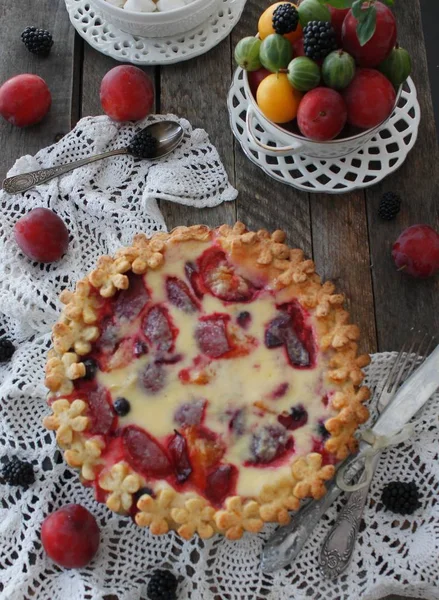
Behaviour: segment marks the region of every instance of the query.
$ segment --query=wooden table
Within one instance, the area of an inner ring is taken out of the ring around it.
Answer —
[[[233,48],[239,39],[254,32],[259,15],[268,3],[263,0],[249,0],[242,18],[231,35],[206,55],[178,65],[159,68],[146,68],[156,85],[156,112],[170,112],[186,117],[193,125],[205,128],[219,151],[232,183],[240,191],[236,203],[226,203],[212,209],[198,209],[167,203],[160,204],[168,226],[201,222],[214,225],[242,220],[252,229],[267,228],[271,230],[281,227],[287,231],[289,243],[302,249],[315,260],[318,272],[326,279],[331,279],[347,296],[352,318],[362,329],[362,350],[370,352],[398,349],[406,338],[409,327],[413,326],[433,332],[439,332],[439,278],[423,281],[411,279],[396,271],[390,256],[391,245],[404,228],[415,223],[427,223],[439,229],[439,173],[438,150],[421,21],[420,0],[397,0],[395,9],[399,25],[399,37],[414,59],[414,80],[417,86],[422,113],[422,120],[417,144],[400,170],[369,190],[336,196],[307,194],[273,181],[247,159],[234,139],[229,127],[226,98],[233,71]],[[69,21],[63,0],[8,0],[0,5],[0,36],[1,42],[0,81],[21,72],[36,72],[47,81],[53,95],[53,105],[50,115],[42,124],[26,130],[16,129],[2,121],[0,125],[0,174],[1,178],[20,155],[33,153],[57,140],[83,116],[100,114],[99,89],[102,76],[117,63],[101,55],[87,45],[76,35]],[[18,38],[24,27],[32,24],[49,29],[54,35],[55,44],[50,59],[37,59],[26,51]],[[395,222],[382,222],[377,216],[378,203],[383,192],[392,190],[403,197],[403,209]]]

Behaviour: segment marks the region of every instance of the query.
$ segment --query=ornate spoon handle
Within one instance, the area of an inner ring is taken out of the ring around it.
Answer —
[[[319,559],[319,563],[320,569],[324,577],[331,579],[337,577],[346,569],[350,562],[353,553],[362,515],[370,486],[370,484],[355,492],[351,493],[345,505],[340,512],[333,526],[327,535],[323,543]],[[374,473],[379,460],[380,452],[373,457],[372,468]]]
[[[110,151],[89,157],[73,162],[31,172],[21,174],[8,178],[3,181],[3,189],[10,194],[15,194],[26,191],[36,186],[46,182],[56,177],[64,174],[84,165],[109,157],[123,154],[127,154],[127,149],[123,148]]]
[[[306,542],[312,534],[319,521],[341,492],[334,479],[327,487],[327,493],[321,499],[308,502],[292,519],[288,525],[279,528],[269,540],[263,549],[260,566],[264,572],[273,572],[293,562]],[[347,474],[351,480],[360,473],[363,468],[363,461],[359,460],[357,455],[346,460],[351,464]]]

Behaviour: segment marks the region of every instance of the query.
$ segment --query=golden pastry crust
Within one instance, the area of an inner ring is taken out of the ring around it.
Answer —
[[[144,494],[134,507],[133,495],[145,485],[145,480],[126,463],[120,462],[101,472],[101,454],[106,446],[104,440],[87,432],[90,422],[85,401],[81,399],[68,400],[64,396],[74,396],[74,380],[85,376],[85,366],[80,357],[89,353],[100,332],[97,323],[101,298],[108,298],[129,286],[128,272],[140,274],[159,269],[165,263],[167,250],[170,246],[192,242],[206,243],[215,238],[234,264],[244,265],[249,273],[263,274],[272,289],[296,298],[315,318],[315,332],[320,349],[331,354],[327,377],[337,390],[329,400],[334,415],[324,423],[329,435],[324,449],[341,461],[357,448],[355,433],[358,426],[367,420],[368,412],[363,403],[369,398],[369,390],[361,385],[364,375],[362,369],[370,362],[367,355],[358,356],[358,327],[349,323],[349,314],[343,309],[344,297],[336,292],[332,282],[322,283],[311,260],[307,260],[300,249],[292,249],[285,245],[285,232],[249,231],[239,222],[233,226],[223,225],[214,231],[203,225],[179,227],[168,233],[157,233],[150,239],[142,234],[136,235],[131,247],[119,249],[114,258],[106,256],[100,258],[94,271],[77,283],[75,292],[63,291],[61,299],[65,306],[58,322],[53,329],[53,348],[48,355],[45,384],[49,388],[52,414],[44,418],[44,427],[56,431],[57,442],[65,451],[65,459],[69,465],[81,469],[83,478],[90,481],[98,477],[99,486],[107,492],[106,506],[117,512],[135,512],[135,521],[140,527],[148,526],[153,534],[161,535],[174,528],[185,540],[197,534],[206,539],[218,532],[233,540],[239,539],[245,532],[258,533],[266,522],[288,523],[290,511],[299,509],[301,499],[308,497],[321,498],[326,491],[325,482],[333,476],[335,468],[330,464],[323,465],[322,453],[312,452],[292,460],[290,473],[272,485],[264,485],[256,498],[228,497],[220,509],[213,507],[203,498],[194,493],[185,498],[170,488],[159,489],[155,496]]]

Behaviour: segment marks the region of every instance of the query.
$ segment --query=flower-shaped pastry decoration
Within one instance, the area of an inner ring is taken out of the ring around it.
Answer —
[[[132,495],[138,491],[143,486],[143,479],[138,475],[132,471],[128,464],[121,462],[113,465],[110,470],[101,474],[99,478],[99,486],[106,491],[111,492],[107,498],[106,503],[109,509],[115,512],[121,513],[128,512],[132,505]]]
[[[129,281],[125,273],[131,269],[131,262],[124,257],[120,257],[114,260],[109,256],[101,256],[97,263],[97,268],[90,273],[88,277],[89,281],[94,287],[99,289],[100,295],[105,298],[113,297],[118,289],[127,289],[129,285]]]
[[[67,395],[73,391],[73,386],[69,381],[77,379],[84,376],[86,372],[85,366],[80,360],[78,355],[74,352],[67,352],[62,355],[62,358],[58,357],[54,351],[51,351],[46,366],[46,374],[45,385],[52,391],[57,391]]]
[[[368,365],[370,361],[370,357],[367,355],[363,355],[357,356],[357,344],[352,342],[334,354],[329,363],[330,370],[328,372],[328,378],[337,383],[342,383],[350,378],[354,385],[358,386],[364,378],[364,374],[362,368]]]
[[[276,284],[279,289],[290,285],[303,283],[308,280],[309,277],[315,273],[315,266],[312,260],[305,260],[303,252],[297,249],[292,249],[289,254],[290,264],[278,278]]]
[[[336,350],[342,349],[359,338],[360,334],[358,326],[349,323],[350,316],[348,312],[342,309],[340,309],[335,311],[335,317],[328,332],[321,339],[321,347],[324,349],[331,347]]]
[[[172,489],[166,488],[158,491],[155,499],[147,494],[142,495],[137,504],[139,511],[135,516],[136,523],[141,527],[149,526],[152,534],[157,535],[166,534],[169,530],[169,524],[167,518],[170,512],[171,506],[176,494]]]
[[[333,307],[341,306],[344,302],[344,298],[343,294],[335,294],[335,285],[331,282],[327,281],[321,286],[316,286],[309,289],[307,293],[302,295],[299,299],[302,305],[310,309],[316,309],[315,312],[317,318],[324,318],[329,315]]]
[[[184,539],[190,539],[196,532],[203,539],[211,538],[214,533],[214,529],[212,526],[212,520],[216,510],[212,507],[207,505],[207,502],[201,498],[191,498],[185,502],[184,508],[172,508],[171,513],[172,519],[179,525],[178,532]]]
[[[83,356],[91,351],[91,343],[97,340],[100,334],[100,329],[96,326],[90,325],[86,326],[82,321],[71,321],[65,317],[53,326],[53,342],[55,350],[60,356],[69,351],[72,347],[77,354]]]
[[[164,261],[163,252],[165,245],[162,240],[156,239],[151,241],[143,234],[137,234],[134,238],[132,247],[122,249],[117,254],[116,261],[126,261],[130,263],[130,267],[135,274],[143,274],[149,269],[155,269],[161,266]]]
[[[240,539],[245,531],[256,533],[262,529],[264,523],[260,516],[259,505],[255,500],[249,500],[244,502],[240,496],[228,497],[225,503],[225,510],[217,511],[215,515],[215,522],[219,530],[225,533],[226,537],[231,540],[235,540]]]
[[[74,435],[72,443],[69,449],[64,452],[64,457],[68,465],[75,468],[80,468],[82,477],[86,480],[95,480],[95,468],[99,461],[102,451],[105,447],[105,443],[101,437],[96,436],[86,439],[82,436]]]
[[[369,414],[368,410],[363,403],[370,398],[370,390],[366,387],[361,387],[358,391],[349,393],[337,392],[333,397],[331,401],[331,406],[339,411],[338,415],[325,421],[325,426],[331,437],[325,442],[325,448],[340,460],[344,459],[351,453],[356,451],[358,443],[354,435],[358,425],[367,421]]]
[[[91,294],[93,288],[92,287],[87,279],[83,279],[77,283],[75,292],[67,290],[63,290],[60,296],[60,301],[65,305],[64,312],[67,317],[75,322],[81,320],[86,324],[93,324],[97,321],[98,313],[98,299],[95,294]]]
[[[262,519],[267,522],[277,522],[283,525],[288,523],[290,519],[289,511],[294,510],[298,510],[300,503],[299,499],[294,495],[293,491],[295,482],[293,478],[284,478],[274,485],[265,485],[262,489],[258,499],[260,503],[260,514]]]
[[[292,474],[298,481],[294,488],[294,495],[301,499],[310,496],[316,499],[320,498],[325,494],[326,490],[324,482],[332,478],[335,472],[335,467],[331,465],[322,466],[322,456],[318,453],[311,453],[305,458],[301,458],[295,461],[292,467]]]
[[[43,424],[47,429],[56,431],[56,439],[61,448],[66,448],[72,443],[74,432],[82,432],[87,429],[89,422],[89,418],[83,414],[87,409],[87,404],[82,400],[77,399],[71,403],[66,399],[60,399],[53,402],[51,406],[53,414],[46,416],[43,420]]]

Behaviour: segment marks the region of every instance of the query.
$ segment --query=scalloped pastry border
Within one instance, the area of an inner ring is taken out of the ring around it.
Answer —
[[[358,327],[349,323],[349,314],[343,309],[344,295],[336,293],[332,282],[322,283],[315,270],[313,261],[305,259],[302,250],[289,248],[285,243],[285,233],[280,230],[270,233],[263,229],[256,232],[248,231],[243,223],[238,222],[233,226],[223,225],[214,230],[202,225],[176,228],[169,233],[158,232],[148,239],[144,234],[135,235],[132,247],[120,248],[114,257],[104,256],[98,260],[96,268],[77,284],[74,292],[64,290],[59,298],[65,306],[58,321],[53,328],[53,347],[47,356],[45,384],[50,391],[52,414],[44,417],[43,426],[56,432],[56,439],[68,464],[81,470],[82,479],[90,482],[97,478],[101,487],[109,492],[105,503],[112,511],[126,513],[131,508],[134,496],[146,482],[124,462],[116,463],[107,473],[100,473],[100,458],[106,444],[102,436],[87,436],[89,420],[83,413],[88,405],[82,400],[69,401],[62,396],[72,394],[74,380],[83,377],[86,371],[81,357],[89,353],[93,342],[99,337],[96,288],[103,298],[111,297],[119,290],[129,288],[127,273],[144,274],[150,269],[158,269],[164,263],[167,245],[193,241],[206,242],[215,237],[234,262],[242,260],[266,273],[274,290],[289,289],[302,305],[315,316],[317,334],[321,349],[333,351],[326,376],[339,388],[330,401],[337,415],[327,420],[325,426],[330,434],[324,448],[341,460],[357,449],[357,441],[354,435],[358,426],[368,419],[368,410],[363,404],[370,396],[368,388],[360,385],[365,375],[362,370],[369,362],[369,356],[357,354]],[[135,521],[140,527],[148,526],[152,534],[161,535],[174,528],[182,538],[189,539],[196,533],[206,539],[219,532],[232,540],[240,539],[245,531],[256,533],[261,530],[265,522],[287,523],[290,518],[289,511],[298,509],[302,498],[320,498],[326,493],[325,482],[333,477],[335,470],[333,465],[322,466],[322,456],[318,453],[311,453],[292,462],[290,475],[271,485],[265,485],[257,498],[228,497],[220,510],[213,507],[203,498],[195,493],[183,496],[169,487],[162,488],[153,496],[144,493],[138,500]]]

